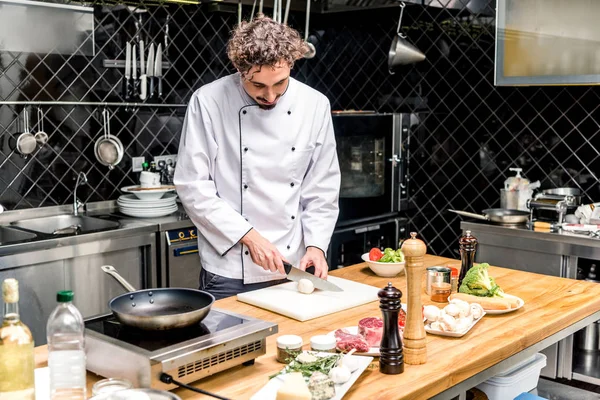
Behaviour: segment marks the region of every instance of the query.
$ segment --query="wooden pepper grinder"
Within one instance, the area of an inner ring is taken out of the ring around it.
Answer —
[[[393,375],[404,372],[404,366],[402,345],[399,332],[398,321],[399,311],[401,307],[401,299],[402,295],[401,291],[393,287],[391,281],[386,287],[378,292],[378,296],[380,299],[380,308],[383,314],[383,333],[380,345],[380,357],[379,364],[381,373]]]
[[[422,277],[424,270],[423,258],[426,253],[427,248],[423,241],[416,238],[416,232],[410,232],[411,238],[404,241],[401,249],[404,254],[406,261],[407,289],[408,293],[407,298],[407,312],[406,323],[404,331],[404,361],[406,364],[417,365],[427,363],[426,335],[423,322],[421,295]]]

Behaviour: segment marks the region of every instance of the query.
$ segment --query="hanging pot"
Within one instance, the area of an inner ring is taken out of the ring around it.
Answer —
[[[400,3],[401,11],[397,31],[397,33],[392,42],[388,55],[388,67],[390,74],[394,74],[393,69],[398,66],[411,64],[425,60],[426,56],[417,48],[406,40],[406,36],[401,33],[401,23],[405,4],[402,2]]]

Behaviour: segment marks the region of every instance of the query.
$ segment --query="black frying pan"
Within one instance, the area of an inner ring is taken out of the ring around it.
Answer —
[[[101,266],[102,270],[116,279],[128,292],[114,298],[109,302],[109,307],[119,322],[127,326],[145,330],[164,330],[187,327],[197,324],[207,316],[215,299],[210,293],[194,289],[180,288],[166,288],[137,290],[132,286],[111,266]]]

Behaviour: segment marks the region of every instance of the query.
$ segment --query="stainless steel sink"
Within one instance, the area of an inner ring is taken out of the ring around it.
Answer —
[[[76,216],[72,215],[56,215],[58,216],[43,217],[18,221],[12,222],[11,225],[32,231],[48,234],[65,234],[86,233],[105,230],[115,229],[119,227],[118,222],[80,215]]]
[[[15,229],[8,227],[0,226],[0,245],[5,245],[25,240],[36,238],[37,235],[29,232],[25,232]]]

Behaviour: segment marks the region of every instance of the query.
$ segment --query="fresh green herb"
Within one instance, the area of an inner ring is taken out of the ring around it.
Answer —
[[[270,379],[279,375],[294,372],[301,372],[303,376],[307,378],[311,376],[313,372],[318,371],[328,375],[330,370],[336,365],[343,355],[341,354],[335,354],[328,356],[314,356],[318,358],[316,361],[308,363],[302,363],[295,360],[291,361],[283,370],[276,374],[270,376],[269,379]]]

